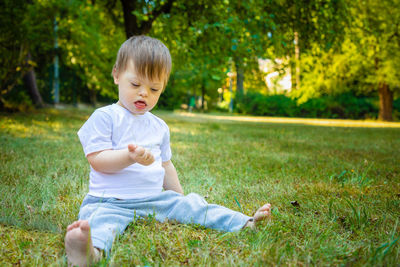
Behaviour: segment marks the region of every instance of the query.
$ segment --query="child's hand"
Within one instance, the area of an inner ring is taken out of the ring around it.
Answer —
[[[142,147],[137,145],[129,144],[128,147],[129,155],[134,161],[138,163],[146,166],[150,165],[155,161],[154,157],[151,153],[151,152],[147,150]]]

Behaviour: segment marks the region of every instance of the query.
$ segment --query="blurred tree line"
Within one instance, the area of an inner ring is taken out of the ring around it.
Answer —
[[[91,103],[116,101],[118,94],[111,78],[111,70],[120,44],[131,35],[147,34],[162,40],[170,49],[173,59],[173,72],[167,88],[158,105],[169,109],[179,108],[182,103],[188,103],[191,96],[200,96],[202,108],[213,108],[231,87],[238,111],[256,114],[270,114],[271,106],[267,107],[268,112],[255,112],[248,103],[261,103],[258,108],[269,102],[265,97],[271,93],[266,86],[258,62],[259,58],[282,59],[286,63],[274,66],[281,73],[286,69],[290,69],[292,80],[292,91],[286,94],[298,107],[315,99],[338,95],[379,97],[379,119],[392,121],[393,103],[400,93],[400,0],[365,1],[337,0],[251,0],[247,1],[235,0],[211,1],[160,0],[0,0],[0,64],[1,72],[0,109],[21,109],[31,105],[42,107],[46,103],[54,103],[57,66],[59,65],[60,101],[64,103]]]

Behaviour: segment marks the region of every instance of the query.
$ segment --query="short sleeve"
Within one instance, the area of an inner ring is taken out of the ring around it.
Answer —
[[[166,129],[164,133],[164,136],[160,147],[161,151],[161,156],[162,162],[165,162],[170,160],[172,156],[172,154],[170,146],[170,134],[169,129],[167,125],[165,125]]]
[[[108,149],[112,149],[112,121],[111,116],[104,112],[96,110],[85,123],[80,129],[77,134],[83,147],[84,152],[86,156],[91,153]]]

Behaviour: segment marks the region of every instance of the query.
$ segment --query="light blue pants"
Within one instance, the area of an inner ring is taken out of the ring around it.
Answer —
[[[167,219],[171,220],[175,220],[181,223],[188,223],[199,224],[205,227],[228,232],[239,231],[246,223],[251,218],[243,214],[215,204],[208,204],[202,197],[197,194],[192,193],[185,196],[173,191],[165,191],[157,195],[142,199],[134,199],[122,200],[114,198],[101,198],[88,195],[84,199],[80,209],[79,216],[79,220],[88,220],[91,228],[91,234],[93,246],[103,250],[108,253],[117,234],[121,234],[130,222],[141,217],[154,216],[157,221],[163,222]]]

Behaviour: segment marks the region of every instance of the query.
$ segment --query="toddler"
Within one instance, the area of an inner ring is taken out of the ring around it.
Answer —
[[[117,103],[97,109],[79,130],[78,134],[85,154],[90,164],[90,176],[89,191],[80,208],[79,219],[67,227],[65,239],[66,254],[70,264],[81,266],[96,262],[101,258],[102,252],[109,253],[115,236],[122,233],[129,223],[140,217],[151,215],[161,222],[167,219],[175,220],[181,223],[193,223],[223,231],[237,231],[245,227],[254,227],[256,222],[270,216],[271,204],[265,204],[251,217],[218,205],[209,204],[200,196],[192,193],[185,196],[179,181],[176,170],[171,160],[170,137],[169,128],[165,122],[150,112],[157,103],[167,83],[171,69],[171,58],[168,48],[158,40],[147,36],[134,36],[125,41],[119,50],[112,74],[119,91],[119,99]]]

